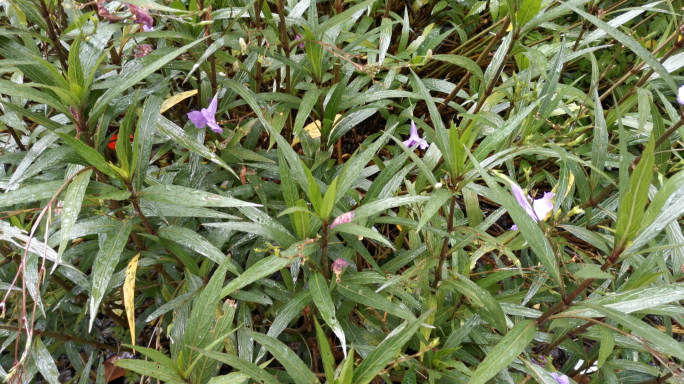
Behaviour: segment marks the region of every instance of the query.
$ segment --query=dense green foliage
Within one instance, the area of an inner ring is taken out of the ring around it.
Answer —
[[[681,107],[676,100],[684,58],[680,1],[596,0],[432,0],[428,1],[368,0],[135,0],[81,3],[75,0],[0,0],[0,165],[0,307],[0,376],[12,383],[162,382],[176,384],[291,383],[367,384],[372,383],[682,383],[684,361],[684,185]]]

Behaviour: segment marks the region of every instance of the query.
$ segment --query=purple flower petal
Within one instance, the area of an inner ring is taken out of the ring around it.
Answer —
[[[526,212],[530,217],[536,221],[540,221],[536,215],[530,203],[527,196],[523,190],[517,184],[513,184],[511,187],[514,196],[521,207],[523,207]]]
[[[564,375],[559,375],[558,373],[554,372],[550,373],[550,375],[560,384],[570,384],[568,376]]]
[[[555,198],[555,194],[551,192],[545,192],[543,197],[539,199],[535,199],[533,203],[533,208],[536,215],[539,220],[544,220],[549,212],[551,212],[553,208],[553,204],[551,200],[554,196]]]
[[[515,224],[509,229],[514,230],[518,230],[517,224],[516,226]]]
[[[418,133],[417,128],[414,121],[411,121],[410,135],[408,139],[402,143],[409,148],[419,143],[420,148],[423,150],[427,149],[429,147],[429,143],[421,137]]]
[[[208,122],[208,125],[212,131],[213,131],[220,134],[223,133],[223,129],[215,122]]]
[[[207,121],[203,115],[200,111],[192,111],[187,114],[188,117],[194,125],[198,128],[203,128],[207,125]]]
[[[143,29],[145,32],[149,32],[154,31],[154,28],[152,27],[148,27],[147,25],[143,25]]]
[[[677,100],[680,104],[684,105],[684,85],[678,89],[677,96]]]
[[[218,95],[218,91],[217,93],[213,98],[207,109],[212,115],[215,115],[217,111],[218,99],[217,100]]]
[[[354,211],[350,211],[345,213],[344,213],[337,217],[329,226],[331,229],[338,225],[348,223],[354,218]]]
[[[150,15],[148,10],[131,4],[127,4],[129,10],[133,16],[133,20],[135,23],[142,24],[149,29],[153,27],[154,21]]]

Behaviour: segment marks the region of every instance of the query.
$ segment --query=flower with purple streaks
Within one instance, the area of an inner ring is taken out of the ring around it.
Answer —
[[[337,217],[329,226],[331,229],[338,225],[348,223],[354,218],[354,211],[350,211],[345,213],[344,213]]]
[[[336,282],[340,282],[340,276],[342,273],[344,268],[348,266],[349,266],[349,262],[344,258],[337,258],[333,263],[331,267],[332,272],[336,275]]]
[[[536,222],[544,220],[548,214],[553,208],[553,204],[550,200],[555,197],[555,194],[551,192],[545,192],[543,197],[538,199],[533,200],[530,204],[530,198],[525,193],[519,185],[513,184],[511,188],[514,196],[520,205],[532,219]],[[518,229],[517,225],[513,225],[510,229],[515,230]]]
[[[203,128],[208,125],[211,129],[213,131],[217,133],[222,133],[223,130],[217,123],[215,116],[217,110],[218,100],[218,92],[213,98],[211,102],[207,108],[203,108],[199,111],[195,110],[190,112],[187,116],[197,128]]]
[[[677,100],[680,104],[684,105],[684,85],[678,89],[677,96]]]
[[[407,147],[411,147],[415,145],[415,144],[419,144],[420,147],[423,151],[429,147],[429,143],[419,135],[416,127],[415,122],[411,121],[410,136],[407,140],[403,141],[403,144]]]
[[[148,10],[131,4],[127,4],[130,12],[133,16],[133,22],[143,25],[143,30],[148,32],[153,30],[153,25],[154,21],[150,15]]]
[[[152,52],[152,46],[148,44],[143,44],[136,46],[134,49],[134,57],[136,58],[140,58],[146,56]]]

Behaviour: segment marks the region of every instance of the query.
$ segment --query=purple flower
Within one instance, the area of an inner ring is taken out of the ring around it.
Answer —
[[[349,211],[337,217],[329,226],[331,229],[340,224],[343,224],[351,222],[351,221],[354,217],[354,211]]]
[[[411,147],[416,144],[420,144],[419,145],[422,150],[428,149],[429,145],[426,140],[422,139],[417,132],[417,128],[414,121],[411,121],[410,137],[402,143],[406,146]]]
[[[684,105],[684,85],[678,89],[677,96],[677,100],[680,104]]]
[[[560,374],[562,375],[559,376],[559,374],[555,372],[550,373],[550,375],[560,384],[570,384],[568,376]]]
[[[127,4],[130,12],[134,16],[133,21],[136,23],[143,25],[143,30],[147,32],[153,30],[153,25],[154,21],[150,15],[148,10],[131,4]]]
[[[153,49],[151,45],[147,44],[143,44],[136,46],[134,49],[134,57],[136,58],[140,58],[146,56],[151,53]]]
[[[218,92],[213,98],[211,102],[207,108],[203,108],[199,111],[191,111],[187,116],[197,128],[203,128],[208,125],[214,132],[218,133],[222,133],[223,129],[218,125],[216,121],[215,116],[217,110],[218,100]]]
[[[299,34],[296,34],[294,40],[297,41],[301,40],[302,38],[303,37]],[[302,42],[298,44],[299,49],[300,47],[302,50],[305,46],[304,42]]]
[[[340,282],[340,276],[342,273],[344,268],[348,266],[349,262],[344,258],[337,258],[333,263],[331,267],[332,272],[336,275],[336,282]]]
[[[543,197],[532,201],[530,205],[530,199],[521,188],[517,184],[513,184],[511,188],[514,196],[519,204],[523,207],[527,214],[536,222],[542,221],[553,208],[553,204],[550,200],[556,195],[551,192],[545,192]],[[518,229],[517,225],[513,225],[510,229],[515,230]]]

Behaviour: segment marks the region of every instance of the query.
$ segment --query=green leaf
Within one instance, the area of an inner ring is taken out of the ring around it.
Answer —
[[[600,369],[605,362],[607,358],[612,352],[615,345],[615,341],[613,331],[609,328],[605,326],[600,327],[601,336],[601,340],[597,365]]]
[[[629,329],[638,336],[656,345],[668,354],[676,357],[681,360],[684,360],[684,346],[679,342],[673,339],[666,334],[650,326],[645,322],[634,317],[611,308],[587,303],[583,303],[582,306],[587,307],[605,315],[612,320]]]
[[[313,89],[306,92],[303,97],[294,123],[293,130],[293,136],[298,137],[305,123],[309,117],[312,110],[318,101],[322,90],[317,89]]]
[[[312,273],[309,279],[309,288],[314,302],[324,320],[330,327],[341,342],[343,351],[346,357],[346,338],[343,330],[336,318],[335,313],[335,308],[325,279],[321,273],[316,271]]]
[[[638,57],[649,65],[654,71],[660,75],[673,92],[676,92],[678,88],[672,77],[662,63],[657,59],[647,50],[631,37],[628,36],[612,26],[596,17],[585,12],[569,2],[563,4],[563,5],[580,15],[600,29],[618,41],[623,45],[633,51]]]
[[[574,275],[579,278],[586,279],[612,279],[613,276],[609,273],[602,271],[601,268],[594,264],[589,264],[577,271]]]
[[[531,320],[525,320],[516,324],[501,341],[488,352],[484,360],[478,365],[477,369],[471,378],[470,384],[484,384],[495,376],[517,358],[532,340],[536,331],[536,324]]]
[[[395,250],[395,248],[391,241],[390,241],[378,232],[370,228],[367,228],[356,224],[346,223],[337,225],[330,230],[330,233],[340,232],[375,240]]]
[[[262,334],[254,332],[248,332],[249,335],[258,343],[265,347],[277,360],[284,367],[287,372],[294,380],[298,384],[305,384],[318,383],[319,381],[312,371],[304,363],[289,347],[278,340],[272,337]]]
[[[250,284],[255,281],[270,275],[292,263],[295,259],[291,259],[277,255],[273,255],[260,260],[235,279],[231,280],[222,290],[221,297],[224,297]]]
[[[421,214],[420,220],[416,229],[417,232],[421,230],[424,225],[428,223],[432,218],[452,196],[452,194],[443,189],[439,189],[434,192],[425,206]],[[455,214],[453,211],[449,214]]]
[[[116,226],[107,233],[107,237],[103,245],[100,249],[95,258],[95,262],[93,268],[91,288],[90,307],[90,315],[89,329],[91,329],[97,313],[98,308],[114,272],[115,268],[119,261],[120,256],[128,240],[129,235],[132,229],[132,223],[129,219],[123,222],[117,222]]]
[[[506,322],[506,318],[500,304],[494,298],[490,293],[466,277],[452,271],[452,274],[458,278],[458,280],[446,280],[444,281],[453,287],[462,295],[467,298],[476,305],[483,308],[481,315],[484,320],[504,335],[507,329]]]
[[[211,279],[200,295],[194,301],[189,319],[184,329],[183,346],[183,369],[188,370],[191,366],[195,357],[195,348],[206,348],[213,340],[212,335],[212,331],[215,320],[216,307],[221,298],[221,290],[229,264],[227,261],[220,264],[214,273]],[[186,372],[185,376],[192,379],[193,382],[204,382],[201,377],[202,369],[203,364],[198,363],[192,367],[192,372]]]
[[[120,169],[109,163],[104,159],[103,155],[85,143],[73,137],[69,134],[55,131],[55,133],[77,152],[88,164],[94,166],[101,172],[111,177],[117,178],[121,178],[122,174]]]
[[[234,198],[211,193],[191,188],[175,185],[160,184],[147,187],[140,192],[140,197],[146,200],[171,204],[180,204],[191,207],[222,207],[226,208],[243,207],[252,207],[261,205],[239,200]]]
[[[63,205],[61,217],[61,237],[58,255],[53,267],[52,272],[56,269],[60,262],[69,240],[71,240],[71,230],[78,217],[82,204],[84,195],[92,173],[92,169],[81,173],[72,181],[67,190]]]
[[[64,182],[62,181],[51,181],[51,182],[29,185],[14,191],[6,192],[0,194],[0,207],[4,207],[32,202],[36,202],[45,199],[52,198],[57,191],[63,186]]]
[[[158,70],[171,61],[180,55],[186,52],[191,48],[199,44],[210,36],[206,36],[171,52],[151,62],[143,68],[122,79],[114,88],[108,89],[100,99],[96,103],[90,112],[89,120],[92,122],[96,121],[104,112],[109,103],[126,91],[134,87],[137,83]]]
[[[316,329],[316,333],[320,354],[321,352],[321,359],[323,363],[326,380],[330,383],[334,383],[335,365],[334,367],[335,360],[330,344],[326,335],[319,323],[317,319],[314,316],[314,321]]]
[[[519,27],[523,26],[533,19],[539,12],[541,9],[542,0],[523,0],[522,4],[518,10],[516,14],[517,23]]]
[[[380,343],[363,361],[354,371],[353,384],[369,384],[385,366],[398,354],[401,349],[413,336],[419,329],[421,325],[433,311],[435,309],[430,309],[423,314],[420,318],[411,320],[403,330]]]
[[[499,202],[509,213],[513,220],[519,228],[523,236],[534,252],[537,257],[549,272],[557,284],[562,287],[563,283],[554,252],[544,234],[537,224],[525,211],[511,194],[503,190],[487,173],[480,165],[477,160],[470,155],[471,161],[475,166],[482,177],[495,194]]]
[[[134,179],[133,183],[135,191],[140,191],[143,186],[143,182],[145,178],[151,153],[154,136],[157,128],[157,122],[163,98],[156,94],[149,97],[144,103],[141,116],[138,123],[134,138]]]
[[[149,358],[153,361],[170,370],[175,374],[180,375],[177,365],[167,356],[161,352],[154,349],[124,344],[126,346],[133,349],[134,348],[136,352],[140,353],[145,356]]]
[[[189,229],[173,225],[162,228],[158,231],[160,237],[170,240],[187,247],[205,256],[220,265],[223,264],[226,259],[226,255],[198,233]],[[233,268],[231,272],[238,274],[240,273]]]
[[[130,359],[119,359],[114,361],[114,365],[123,369],[135,372],[139,374],[155,378],[169,384],[187,384],[185,380],[173,371],[156,362]]]
[[[35,347],[33,357],[35,363],[39,371],[49,384],[60,384],[59,378],[59,372],[55,363],[55,360],[43,343],[40,337],[37,337],[35,343]]]
[[[219,157],[193,138],[186,134],[184,130],[174,123],[160,114],[157,119],[157,125],[159,132],[170,137],[175,142],[195,153],[216,164],[232,173],[236,177],[238,177],[234,170],[230,167]]]
[[[441,54],[439,55],[433,55],[434,60],[442,61],[459,66],[465,69],[474,76],[482,81],[484,80],[484,75],[479,65],[472,60],[466,57],[457,55],[445,54]]]
[[[641,220],[644,214],[644,208],[648,201],[648,191],[653,175],[652,169],[654,164],[654,139],[652,134],[648,143],[636,168],[629,179],[629,188],[627,192],[620,201],[616,226],[615,245],[615,249],[622,249],[626,244],[632,240],[641,226]]]
[[[379,312],[386,312],[392,315],[407,320],[412,321],[416,318],[411,311],[405,307],[388,300],[387,298],[366,286],[356,284],[343,281],[337,285],[337,291],[349,299],[367,306]]]
[[[198,352],[201,354],[225,364],[227,364],[243,373],[247,375],[252,379],[259,382],[261,384],[280,384],[274,377],[258,366],[252,363],[230,354],[225,353],[221,353],[199,349],[190,346],[189,348]]]

